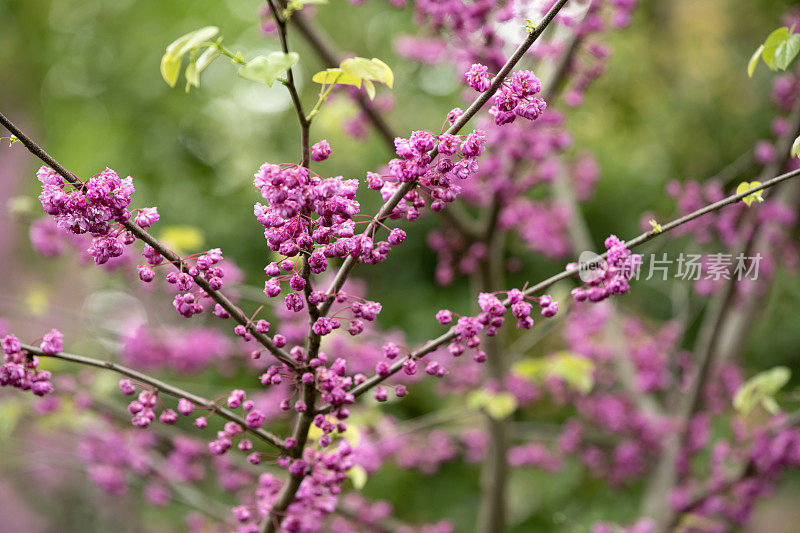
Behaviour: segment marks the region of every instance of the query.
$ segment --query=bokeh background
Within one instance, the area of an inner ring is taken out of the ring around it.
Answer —
[[[220,26],[226,45],[248,57],[277,49],[277,41],[261,32],[259,0],[0,0],[0,109],[77,175],[91,175],[108,166],[136,179],[136,206],[158,205],[162,218],[155,233],[170,231],[200,248],[220,246],[242,268],[245,286],[260,287],[268,252],[251,208],[258,195],[250,183],[260,163],[295,160],[298,134],[286,92],[237,79],[231,66],[220,59],[205,72],[199,90],[170,89],[160,77],[158,65],[166,44],[185,32],[210,24]],[[624,238],[638,233],[643,212],[655,212],[665,221],[676,211],[663,189],[670,179],[705,179],[746,156],[760,138],[768,137],[774,107],[770,99],[771,74],[762,65],[753,80],[745,75],[750,54],[795,2],[758,0],[642,0],[630,28],[612,34],[609,72],[589,92],[585,106],[568,112],[577,150],[590,149],[596,154],[603,172],[594,197],[583,210],[596,239],[614,232]],[[76,264],[72,255],[46,261],[33,252],[27,235],[37,212],[36,161],[19,145],[9,149],[3,144],[0,157],[0,314],[14,331],[34,337],[53,326],[63,329],[74,352],[112,353],[109,330],[131,312],[147,313],[151,321],[176,322],[165,301],[141,294],[121,277]],[[133,491],[118,499],[103,494],[88,482],[69,450],[74,437],[25,429],[29,415],[3,392],[0,405],[0,531],[181,531],[181,508],[152,509]],[[342,0],[317,7],[318,21],[344,51],[383,59],[395,70],[394,107],[386,116],[397,131],[438,130],[445,112],[462,101],[458,71],[417,65],[397,56],[393,37],[425,31],[413,23],[410,12],[377,0],[354,6]],[[380,325],[405,329],[412,343],[439,334],[432,315],[438,308],[470,309],[470,285],[466,278],[444,288],[434,282],[435,257],[424,242],[428,231],[438,223],[433,216],[406,227],[410,237],[382,266],[359,272],[384,305]],[[639,485],[617,492],[586,480],[577,465],[554,476],[529,472],[512,480],[517,531],[577,531],[596,518],[626,521],[636,516]],[[434,477],[390,467],[368,482],[366,495],[391,499],[400,517],[412,522],[451,517],[462,531],[470,530],[477,501],[478,469],[457,462],[444,465]],[[779,364],[800,369],[800,287],[793,272],[781,272],[745,349],[746,366],[755,370]],[[389,160],[386,148],[373,133],[359,140],[343,133],[340,122],[358,111],[348,99],[338,98],[324,109],[315,125],[312,142],[327,137],[335,152],[324,171],[358,178]],[[798,531],[800,512],[793,503],[800,492],[800,474],[786,481],[778,495],[760,508],[751,531]],[[667,293],[690,290],[686,282],[640,281],[621,305],[656,320],[669,318],[673,310]],[[525,267],[514,281],[543,279],[564,265],[520,251]],[[426,413],[438,398],[423,392],[391,408],[408,419]],[[222,390],[237,377],[210,372],[179,381],[207,391]],[[323,67],[301,39],[291,42],[300,55],[300,81]],[[689,240],[654,244],[644,251],[692,251]],[[315,88],[306,83],[300,90],[308,103],[315,100]]]

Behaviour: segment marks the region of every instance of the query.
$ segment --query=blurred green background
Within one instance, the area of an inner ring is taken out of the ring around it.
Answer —
[[[165,46],[181,34],[206,25],[219,25],[226,45],[248,57],[277,49],[277,40],[260,32],[259,0],[51,0],[0,0],[0,110],[28,131],[57,159],[78,175],[92,175],[107,166],[136,179],[136,206],[159,205],[162,226],[186,224],[203,229],[206,247],[219,246],[243,268],[248,284],[260,287],[268,255],[260,226],[253,221],[252,204],[260,198],[252,186],[252,175],[261,163],[296,160],[298,131],[283,87],[268,88],[237,78],[231,65],[220,59],[203,74],[201,87],[186,95],[181,86],[171,90],[160,77],[158,65]],[[796,2],[755,0],[642,0],[631,27],[613,34],[608,41],[614,51],[605,76],[590,89],[584,107],[568,112],[576,150],[589,149],[596,154],[603,172],[595,196],[583,209],[597,243],[610,232],[626,238],[638,233],[641,214],[652,210],[664,221],[676,212],[663,187],[671,179],[706,179],[752,149],[757,139],[768,138],[775,109],[770,99],[772,75],[762,66],[752,80],[745,75],[750,54]],[[461,102],[457,72],[417,65],[397,57],[391,41],[396,34],[426,32],[412,21],[411,12],[377,0],[354,6],[342,0],[318,7],[318,21],[345,52],[384,59],[394,69],[396,105],[386,117],[403,135],[413,129],[438,130],[445,112]],[[398,326],[410,332],[410,342],[422,341],[440,332],[431,318],[435,308],[470,309],[467,279],[442,288],[433,282],[435,258],[425,243],[426,233],[437,224],[435,217],[407,226],[409,238],[380,268],[363,269],[373,295],[379,295],[385,307],[379,321],[386,327]],[[537,500],[537,512],[518,527],[518,531],[569,531],[573,520],[584,523],[594,518],[624,521],[637,515],[637,486],[620,495],[587,480],[578,468],[569,468],[556,477],[527,472],[514,481],[526,506]],[[390,467],[368,485],[367,495],[391,498],[400,516],[412,522],[451,516],[462,529],[469,529],[476,501],[477,469],[452,463],[432,478]],[[47,314],[32,311],[39,290],[57,296],[69,258],[46,263],[35,256],[25,238],[26,225],[13,221],[3,206],[4,268],[34,265],[1,281],[3,315],[13,324],[22,317],[33,331],[47,325]],[[750,368],[760,369],[783,364],[797,369],[800,358],[796,322],[800,312],[800,286],[782,273],[745,352]],[[357,112],[345,99],[337,99],[323,111],[313,128],[312,143],[326,137],[335,151],[324,172],[359,178],[391,157],[375,134],[362,141],[343,134],[339,120]],[[39,194],[34,174],[38,161],[0,149],[0,199]],[[670,318],[663,281],[640,282],[624,306],[657,319]],[[290,43],[301,55],[299,74],[302,96],[311,106],[317,89],[303,82],[323,66],[297,36]],[[523,273],[510,283],[541,279],[559,270],[563,264],[528,255]],[[115,513],[78,513],[75,524],[86,523],[83,531],[106,530]],[[425,412],[431,400],[423,394],[402,407],[407,413]],[[82,508],[71,499],[50,503],[56,508]],[[135,517],[142,508],[128,501],[125,513]],[[159,530],[141,526],[141,515],[130,530]],[[86,272],[99,285],[103,275]],[[169,513],[157,511],[160,520],[170,519]],[[681,251],[686,241],[670,245]]]

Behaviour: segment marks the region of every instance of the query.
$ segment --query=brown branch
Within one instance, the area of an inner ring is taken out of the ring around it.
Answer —
[[[301,458],[307,442],[310,427],[316,413],[315,409],[317,392],[315,383],[300,383],[300,398],[306,405],[305,411],[298,413],[292,435],[295,444],[287,451],[294,460]],[[281,524],[285,516],[285,511],[293,501],[306,473],[299,475],[290,474],[264,522],[262,529],[262,533],[273,533]],[[321,340],[320,335],[314,332],[313,325],[320,316],[319,308],[309,300],[312,291],[311,278],[311,271],[308,261],[308,257],[304,252],[301,274],[305,281],[304,294],[309,317],[306,353],[307,360],[315,358],[318,354]],[[310,163],[309,140],[311,118],[306,116],[297,92],[291,71],[289,69],[286,85],[291,95],[301,128],[302,158],[302,166],[308,168]],[[284,53],[288,53],[287,23],[278,12],[273,0],[268,0],[271,12],[278,27],[279,36]],[[310,370],[305,364],[294,369],[299,376]]]
[[[215,406],[214,402],[174,386],[143,373],[122,365],[112,362],[64,352],[56,354],[46,354],[41,349],[24,343],[21,348],[27,353],[41,357],[55,358],[83,365],[112,371],[150,386],[157,392],[167,394],[176,398],[184,398],[201,407],[211,409],[222,417],[238,424],[243,428],[247,428],[246,421],[227,408]],[[283,440],[264,429],[252,429],[248,428],[247,431],[282,451],[286,451]]]
[[[319,28],[315,28],[312,23],[303,16],[300,11],[292,15],[290,21],[313,49],[326,67],[337,67],[343,58],[341,54]],[[393,140],[399,136],[363,92],[356,92],[354,99],[377,133],[390,153],[394,153],[396,148]],[[477,239],[477,232],[468,215],[459,204],[450,204],[440,213],[447,219],[460,231]]]
[[[768,189],[800,175],[800,168],[776,177],[748,190],[727,197],[670,222],[662,226],[662,231],[657,233],[651,232],[646,232],[627,242],[626,246],[631,249],[667,233],[680,226],[711,212],[716,211],[728,205],[735,203],[756,192]],[[458,336],[453,327],[451,330],[427,342],[421,347],[393,364],[390,368],[390,373],[385,376],[374,375],[352,389],[351,393],[358,397],[401,370],[404,362],[409,359],[419,359],[434,351],[439,347],[453,340]],[[534,285],[523,291],[526,296],[538,293],[560,281],[575,276],[583,269],[599,264],[607,255],[607,251],[591,261],[581,263]],[[329,412],[333,408],[329,405],[321,408],[318,412],[325,413]],[[507,300],[502,303],[508,307],[511,303]]]
[[[498,90],[509,73],[544,31],[568,0],[558,0],[536,26],[535,30],[529,33],[524,41],[520,44],[512,55],[498,72],[487,90],[480,94],[448,130],[447,134],[456,134],[468,123]],[[387,217],[394,209],[408,192],[416,186],[416,180],[412,180],[401,185],[392,196],[379,210],[365,230],[363,235],[372,235],[378,228],[379,221]],[[334,300],[335,295],[340,291],[350,273],[358,261],[355,257],[349,255],[343,262],[327,292],[328,299],[320,305],[320,311],[323,315],[327,313]],[[430,155],[432,160],[439,153],[435,148]]]
[[[736,291],[735,279],[731,277],[721,292],[712,299],[700,328],[694,352],[694,360],[697,370],[688,393],[681,396],[675,415],[677,426],[668,439],[650,481],[643,503],[643,513],[655,520],[658,531],[667,531],[676,516],[668,503],[668,496],[677,481],[677,477],[674,466],[685,440],[691,418],[700,409],[705,386],[720,358],[727,357],[744,343],[744,333],[748,330],[741,321],[746,318],[759,301],[755,298],[750,298],[741,309],[735,309],[734,302]],[[756,210],[749,210],[741,221],[744,226],[756,225],[750,238],[738,248],[734,255],[750,257],[758,250],[767,224],[756,224]],[[781,156],[762,172],[762,177],[772,175],[785,165],[790,156],[791,144],[800,127],[800,106],[793,115],[794,127],[781,140],[779,148]],[[778,198],[795,189],[796,182],[779,188]],[[737,331],[733,326],[742,328],[744,332]]]
[[[271,352],[277,359],[291,368],[299,366],[288,353],[275,345],[269,337],[257,331],[247,316],[220,291],[212,289],[205,278],[199,274],[193,277],[196,284],[207,293],[209,297],[217,303],[224,309],[240,324],[246,327],[256,340]],[[68,182],[76,187],[80,187],[84,185],[82,181],[70,172],[30,138],[14,125],[10,120],[0,113],[0,123],[16,136],[29,151],[54,170]],[[163,243],[130,220],[121,224],[136,237],[152,247],[179,270],[189,272],[189,265]]]
[[[489,437],[489,448],[481,473],[482,490],[476,530],[481,533],[502,533],[506,530],[507,510],[507,490],[509,471],[509,465],[506,457],[509,445],[510,428],[508,419],[499,420],[487,414],[484,419]],[[479,282],[481,292],[492,292],[504,286],[503,265],[505,236],[504,232],[500,231],[497,224],[501,201],[496,197],[493,202],[488,221],[484,233],[488,252],[485,260],[480,261]],[[500,330],[494,337],[486,337],[482,345],[487,355],[487,365],[488,377],[499,385],[503,384],[510,367],[509,354],[505,354],[503,338],[505,330]]]

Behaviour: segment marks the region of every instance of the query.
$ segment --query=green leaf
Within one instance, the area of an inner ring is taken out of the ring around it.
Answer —
[[[522,361],[514,365],[513,370],[516,374],[538,382],[551,377],[563,379],[566,383],[584,394],[590,392],[594,385],[594,363],[588,358],[566,351],[562,351],[545,358]]]
[[[467,407],[470,409],[481,409],[485,404],[488,399],[489,392],[482,389],[470,392],[467,396]]]
[[[283,14],[285,18],[289,18],[293,12],[301,10],[305,5],[310,4],[327,4],[329,0],[291,0],[287,3],[287,7],[283,10]]]
[[[782,59],[785,55],[786,51],[785,43],[790,37],[789,28],[783,27],[775,30],[770,34],[764,43],[764,48],[762,52],[762,57],[771,70],[777,70],[781,68],[785,69],[785,66],[780,68],[779,64],[782,64]],[[778,57],[778,48],[781,47],[784,56]]]
[[[287,54],[280,52],[274,52],[266,56],[258,56],[250,61],[239,70],[238,75],[244,78],[264,83],[268,86],[272,86],[278,77],[289,69],[298,62],[299,56],[296,52],[291,52]]]
[[[363,81],[364,87],[371,101],[372,100],[373,100],[376,94],[375,86],[374,86],[373,82],[367,79],[363,79]]]
[[[779,366],[760,373],[752,377],[740,387],[733,399],[733,406],[740,414],[747,416],[758,404],[771,413],[778,412],[779,407],[774,397],[777,392],[788,383],[792,372],[786,367]]]
[[[651,219],[648,221],[652,228],[651,233],[656,234],[661,233],[663,230],[662,226],[654,219]]]
[[[192,85],[199,87],[199,74],[197,68],[197,57],[192,56],[184,74],[187,82],[185,90],[188,93]]]
[[[165,54],[162,58],[160,67],[162,78],[169,84],[170,88],[175,86],[180,72],[182,57],[169,54]]]
[[[786,70],[792,61],[800,51],[800,34],[791,34],[787,39],[779,44],[775,51],[775,60],[776,66],[782,70]]]
[[[349,469],[346,473],[347,477],[352,481],[353,487],[357,490],[361,490],[365,485],[367,481],[368,477],[368,473],[363,467],[359,465],[355,465]]]
[[[561,378],[576,389],[585,394],[591,391],[594,384],[593,372],[594,368],[594,364],[590,359],[568,352],[560,352],[551,358],[548,368],[548,374]]]
[[[471,392],[467,397],[467,406],[471,409],[482,409],[492,418],[496,420],[501,420],[506,418],[512,414],[517,408],[518,404],[515,397],[511,393],[505,392],[495,393],[482,389]]]
[[[763,202],[764,200],[762,195],[763,189],[755,192],[742,198],[742,200],[748,207],[754,202]],[[756,181],[751,182],[743,182],[738,185],[736,190],[736,194],[740,194],[752,188],[760,186],[762,182]]]
[[[361,78],[367,80],[380,82],[392,89],[394,80],[392,69],[381,60],[376,58],[368,59],[360,57],[356,57],[343,60],[340,65],[342,71],[354,77]]]
[[[185,76],[187,81],[186,91],[188,92],[190,86],[199,87],[199,74],[212,63],[215,59],[221,55],[220,50],[215,47],[213,48],[207,48],[200,57],[195,60],[191,61],[185,72]]]
[[[352,85],[361,88],[362,78],[356,77],[346,74],[339,68],[330,68],[326,70],[316,73],[312,78],[313,82],[326,85],[336,83],[346,85]]]
[[[797,137],[793,143],[791,150],[791,155],[795,157],[800,157],[800,137]]]
[[[751,57],[749,61],[747,70],[748,74],[748,77],[752,77],[752,76],[764,49],[763,43],[754,53]]]
[[[496,420],[502,420],[510,416],[517,408],[518,404],[515,396],[507,392],[503,392],[501,393],[493,394],[484,405],[484,409],[490,417]]]
[[[191,50],[212,38],[218,33],[219,29],[214,26],[208,26],[186,34],[178,38],[167,46],[166,51],[161,60],[161,73],[163,78],[171,87],[175,86],[179,75],[181,63],[184,55]]]
[[[166,53],[181,57],[197,46],[213,38],[220,30],[214,26],[207,26],[186,34],[180,37],[168,45],[166,49]]]

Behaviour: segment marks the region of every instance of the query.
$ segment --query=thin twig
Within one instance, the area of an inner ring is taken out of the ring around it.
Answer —
[[[499,89],[506,77],[528,50],[541,35],[568,0],[558,0],[544,16],[535,28],[517,48],[493,79],[489,89],[480,94],[448,130],[447,134],[456,134],[468,123]],[[401,184],[392,196],[379,210],[365,230],[363,235],[372,235],[378,228],[378,221],[382,220],[388,216],[400,202],[406,194],[416,186],[416,179]],[[320,311],[323,316],[327,313],[334,300],[335,295],[340,291],[350,273],[357,263],[358,259],[349,255],[343,262],[327,292],[327,300],[320,305]],[[439,153],[434,149],[431,154],[431,161]]]
[[[768,189],[790,179],[800,176],[800,169],[783,174],[765,182],[760,185],[730,196],[704,207],[662,226],[662,232],[646,232],[627,242],[626,246],[631,249],[667,233],[680,226],[711,212],[716,211],[728,205],[735,203],[756,192]],[[357,397],[379,384],[392,375],[400,371],[404,362],[409,359],[418,359],[434,351],[441,346],[455,339],[458,335],[453,327],[451,330],[434,339],[429,340],[421,347],[395,363],[390,368],[390,373],[385,376],[374,375],[350,391]],[[590,261],[581,263],[534,285],[523,291],[526,296],[538,293],[560,281],[577,275],[583,269],[598,264],[607,257],[607,252]],[[321,407],[320,412],[325,413],[330,412],[331,406]],[[507,307],[511,304],[507,299],[503,304]]]
[[[291,368],[299,366],[288,353],[275,345],[269,337],[257,331],[247,316],[220,291],[212,289],[205,278],[199,274],[193,277],[196,284],[207,293],[209,297],[222,307],[240,324],[246,327],[255,339],[271,352],[277,359]],[[64,167],[17,127],[0,112],[0,123],[8,129],[34,155],[55,171],[71,184],[81,188],[85,184]],[[189,265],[163,243],[130,220],[121,224],[136,237],[152,247],[179,270],[185,272],[189,271]]]
[[[23,351],[36,356],[54,358],[84,365],[112,371],[150,386],[159,393],[164,393],[179,399],[186,399],[199,406],[211,410],[227,420],[237,423],[243,428],[247,427],[245,420],[226,408],[217,406],[214,402],[187,391],[125,366],[112,362],[64,352],[56,354],[46,354],[39,348],[26,344],[22,344]],[[286,451],[282,439],[263,429],[248,429],[249,432],[282,451]]]
[[[301,458],[306,445],[311,424],[316,413],[315,408],[317,392],[315,383],[308,384],[301,381],[300,390],[300,400],[306,404],[306,409],[298,414],[292,434],[294,445],[287,451],[294,460]],[[285,511],[293,501],[306,474],[305,472],[300,475],[290,474],[264,522],[261,531],[265,533],[271,533],[279,528],[285,516]],[[313,325],[320,316],[319,307],[311,302],[310,297],[312,291],[311,272],[307,256],[304,252],[301,274],[305,282],[304,295],[309,316],[306,352],[306,361],[316,358],[319,352],[321,337],[313,330]],[[309,144],[311,117],[306,115],[302,107],[290,68],[285,85],[289,90],[297,114],[301,130],[301,166],[308,168],[310,163],[310,151]],[[284,54],[289,52],[286,20],[279,15],[273,0],[268,0],[271,12],[278,27],[279,37]],[[298,376],[310,370],[305,364],[294,369]]]

